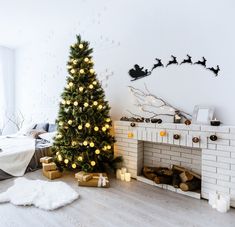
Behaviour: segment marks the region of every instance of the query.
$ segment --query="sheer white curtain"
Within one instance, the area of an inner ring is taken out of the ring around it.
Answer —
[[[13,133],[15,129],[6,116],[10,116],[15,113],[14,112],[15,100],[14,73],[14,51],[8,48],[0,46],[0,135],[2,131],[3,128],[3,134],[6,134]]]
[[[4,85],[3,64],[2,57],[0,53],[0,136],[2,133],[3,128],[4,130],[5,122],[5,98],[6,98],[5,94]]]

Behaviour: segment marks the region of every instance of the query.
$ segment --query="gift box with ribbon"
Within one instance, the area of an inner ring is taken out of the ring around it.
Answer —
[[[106,188],[110,187],[110,185],[108,177],[106,173],[90,173],[92,176],[92,178],[86,181],[82,180],[83,179],[79,180],[78,181],[78,185],[80,186],[93,187],[97,187]]]

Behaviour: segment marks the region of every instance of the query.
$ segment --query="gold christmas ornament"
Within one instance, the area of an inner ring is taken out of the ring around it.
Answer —
[[[79,91],[81,92],[85,89],[83,87],[79,87]]]
[[[90,147],[94,147],[94,143],[92,142],[90,142]]]
[[[67,83],[66,88],[69,89],[70,89],[70,87]]]
[[[95,166],[96,164],[96,162],[95,161],[91,161],[91,166]]]
[[[94,130],[97,131],[100,129],[96,126],[95,128],[94,126]]]
[[[98,149],[96,149],[95,152],[95,154],[98,154],[96,155],[100,154],[100,150]]]
[[[93,89],[94,87],[91,83],[89,86],[90,89]]]
[[[86,142],[85,140],[83,143],[84,146],[87,146],[88,144],[87,140]]]
[[[97,106],[98,104],[97,100],[96,102],[95,100],[93,103],[94,106]]]
[[[85,126],[87,128],[91,127],[90,126],[90,123],[86,123]]]
[[[94,74],[95,70],[94,69],[90,69],[89,72],[92,74]]]
[[[67,100],[66,103],[68,105],[70,105],[71,102],[69,101],[71,100]]]
[[[76,168],[76,164],[74,162],[72,165],[73,170],[74,169]]]
[[[106,127],[102,127],[102,131],[106,131]]]
[[[108,118],[107,117],[106,122],[110,122],[111,120],[112,119]]]
[[[82,49],[83,49],[84,45],[83,44],[79,44],[79,48]]]
[[[61,155],[58,155],[58,160],[60,161],[64,160],[63,159]]]
[[[55,137],[59,139],[63,137],[61,136],[63,135],[59,134]]]
[[[110,126],[107,124],[105,124],[105,128],[106,126],[107,130]]]
[[[111,146],[109,145],[108,144],[107,149],[111,149]]]
[[[107,150],[107,147],[105,146],[104,145],[103,150]]]
[[[67,65],[67,69],[71,69],[73,67],[71,65]]]
[[[74,106],[78,106],[78,102],[76,100],[74,103]]]
[[[67,159],[65,159],[64,162],[66,164],[68,164],[69,160]]]
[[[57,157],[60,153],[58,152],[56,152]]]
[[[85,73],[84,69],[80,69],[79,71],[82,75],[83,74]]]
[[[73,86],[73,82],[69,82],[69,84],[68,84],[71,88]]]
[[[79,62],[77,60],[73,60],[73,64],[77,64]]]
[[[88,103],[84,103],[84,107],[88,107],[90,105]]]
[[[102,105],[99,105],[98,108],[99,109],[101,110],[103,107]]]
[[[85,62],[89,62],[89,58],[86,57],[84,60]]]
[[[61,102],[63,105],[67,103],[66,102],[65,100],[61,100]]]
[[[59,123],[59,126],[62,126],[63,124],[63,122],[61,120]]]
[[[73,75],[76,71],[75,69],[71,69],[70,71]]]
[[[68,124],[70,125],[74,122],[72,120],[68,120]]]
[[[77,161],[83,161],[83,157],[81,156],[80,155],[77,159],[79,160]]]
[[[97,85],[97,81],[93,81],[93,85]]]
[[[72,141],[72,146],[76,146],[77,144],[77,142],[76,141]]]
[[[83,128],[82,125],[79,125],[78,128],[80,130]]]

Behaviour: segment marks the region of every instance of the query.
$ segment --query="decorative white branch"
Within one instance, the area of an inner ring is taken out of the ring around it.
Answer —
[[[150,92],[145,83],[145,90],[147,91],[143,91],[139,89],[132,86],[128,86],[129,89],[131,93],[135,98],[137,103],[133,104],[138,107],[143,112],[152,115],[148,118],[152,118],[163,115],[164,116],[174,116],[175,112],[178,111],[180,115],[186,119],[191,118],[191,114],[188,113],[175,107],[161,98],[155,95]],[[135,116],[142,117],[138,114],[136,114],[128,110],[127,110],[129,113]],[[163,110],[168,111],[173,113],[159,113],[159,111],[163,111]]]
[[[15,125],[18,131],[21,129],[25,120],[24,116],[21,111],[17,111],[19,112],[11,116],[6,116],[7,119]]]

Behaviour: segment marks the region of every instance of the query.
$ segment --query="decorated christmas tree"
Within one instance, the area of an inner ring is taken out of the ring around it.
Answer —
[[[57,134],[55,138],[52,150],[54,155],[54,159],[57,165],[61,169],[80,169],[87,172],[97,171],[101,171],[107,163],[112,163],[114,159],[113,149],[114,139],[110,132],[112,123],[109,114],[110,108],[107,101],[105,101],[105,94],[100,82],[97,80],[97,76],[94,69],[93,70],[94,64],[91,55],[93,51],[89,46],[88,42],[81,40],[81,36],[77,36],[77,42],[70,47],[70,53],[69,60],[67,64],[68,73],[67,82],[61,97],[58,117],[56,121],[57,125]]]

